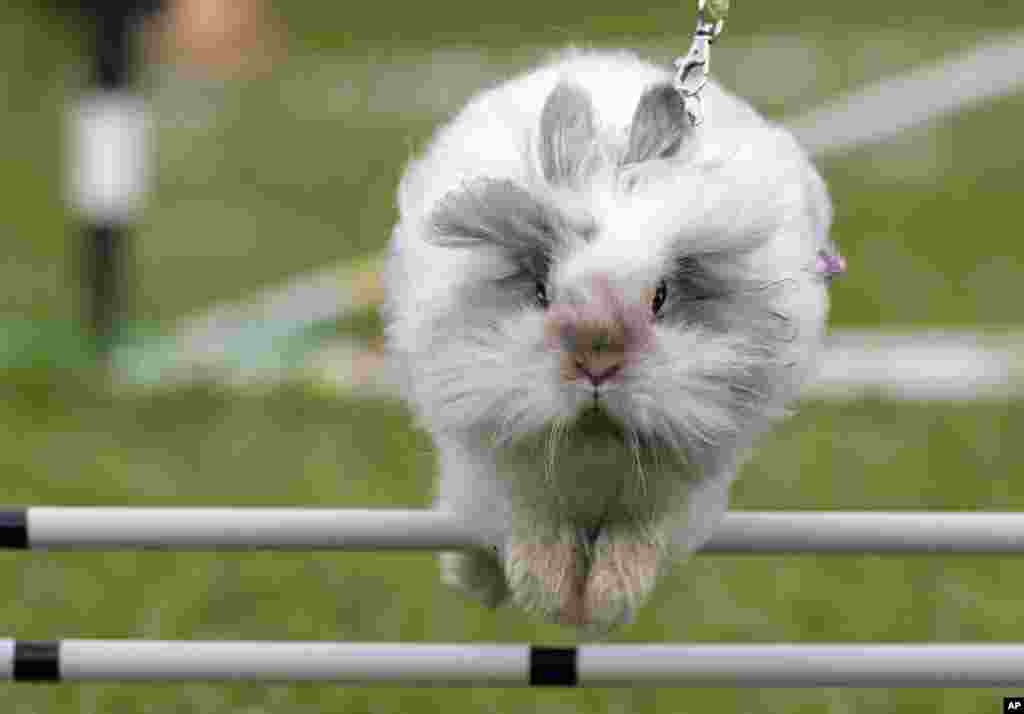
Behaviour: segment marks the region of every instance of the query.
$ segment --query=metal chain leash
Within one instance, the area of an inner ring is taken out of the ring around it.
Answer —
[[[729,0],[698,0],[697,23],[690,49],[685,56],[677,58],[673,63],[677,71],[673,84],[683,99],[686,113],[694,126],[699,126],[704,120],[701,92],[707,83],[710,69],[710,47],[722,32],[729,7]]]

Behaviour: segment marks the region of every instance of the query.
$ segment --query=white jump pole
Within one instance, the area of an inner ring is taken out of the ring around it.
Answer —
[[[481,546],[480,537],[451,513],[427,510],[264,508],[31,507],[0,511],[0,548],[69,550],[90,549],[242,550],[247,549],[300,550],[456,550]],[[728,512],[703,553],[1024,553],[1024,513],[1003,512],[879,511],[736,511]]]
[[[308,642],[84,640],[70,639],[49,641],[0,640],[0,680],[47,682],[76,681],[314,681],[364,685],[469,686],[545,686],[812,687],[1024,687],[1024,644],[730,644],[586,645],[556,649],[522,644],[439,644]]]

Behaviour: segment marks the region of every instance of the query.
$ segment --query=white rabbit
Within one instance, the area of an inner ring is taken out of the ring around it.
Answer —
[[[704,91],[705,122],[693,128],[671,83],[672,73],[627,53],[568,51],[537,70],[479,94],[434,139],[423,157],[410,163],[399,188],[400,218],[393,235],[386,276],[388,341],[404,382],[404,396],[436,444],[441,469],[437,507],[455,511],[484,535],[489,551],[441,554],[443,580],[494,606],[508,599],[529,611],[597,635],[630,620],[670,558],[683,556],[706,542],[727,506],[728,489],[752,442],[796,395],[822,339],[827,309],[830,203],[823,182],[793,137],[711,82]]]

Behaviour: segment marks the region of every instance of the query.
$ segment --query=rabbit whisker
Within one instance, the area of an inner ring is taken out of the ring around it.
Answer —
[[[634,461],[635,468],[642,496],[646,498],[648,491],[646,473],[642,461],[640,440],[636,430],[631,427],[628,430],[628,442]]]
[[[548,485],[554,485],[555,465],[557,452],[566,430],[566,422],[561,419],[556,419],[552,424],[548,434],[545,464],[545,480]]]

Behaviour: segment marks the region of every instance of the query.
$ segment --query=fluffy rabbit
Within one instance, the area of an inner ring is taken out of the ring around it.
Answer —
[[[600,635],[631,618],[668,562],[703,545],[727,507],[728,489],[752,442],[796,395],[822,339],[827,309],[827,281],[820,264],[829,256],[830,203],[823,182],[793,137],[711,82],[704,91],[705,122],[696,128],[688,120],[670,72],[627,53],[570,51],[535,71],[478,94],[434,139],[424,155],[410,163],[399,188],[400,219],[393,234],[386,278],[389,345],[403,379],[404,397],[436,444],[441,469],[437,507],[455,511],[483,534],[489,550],[441,554],[443,580],[493,606],[509,599],[529,612]]]

